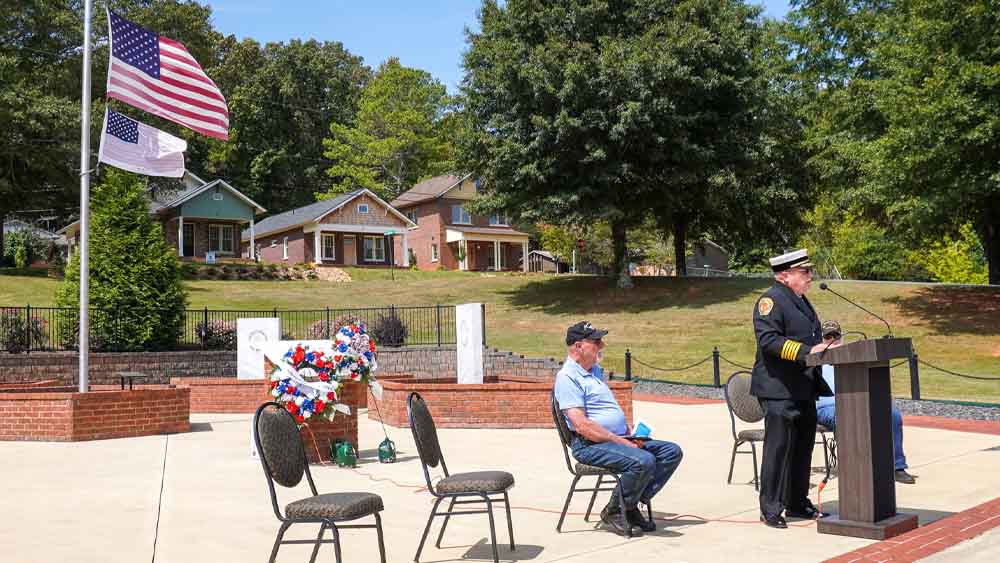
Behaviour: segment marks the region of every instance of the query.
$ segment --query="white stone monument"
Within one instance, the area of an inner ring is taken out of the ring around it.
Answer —
[[[482,384],[484,376],[483,351],[483,325],[484,321],[481,303],[470,303],[456,306],[457,365],[456,363],[458,383],[463,384]]]
[[[237,379],[264,379],[264,351],[268,346],[280,341],[281,327],[280,318],[239,318],[237,322]]]

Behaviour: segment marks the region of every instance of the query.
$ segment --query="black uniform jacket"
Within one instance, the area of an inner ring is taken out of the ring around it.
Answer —
[[[772,399],[815,400],[819,395],[828,396],[833,394],[821,376],[819,368],[805,366],[805,358],[813,346],[822,342],[821,323],[815,310],[805,297],[799,298],[791,289],[777,282],[758,299],[753,312],[754,327],[757,343],[756,357],[752,375],[751,394],[760,398]]]

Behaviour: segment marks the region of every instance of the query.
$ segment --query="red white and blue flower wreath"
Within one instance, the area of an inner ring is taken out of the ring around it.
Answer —
[[[334,341],[317,346],[299,343],[290,348],[279,358],[271,358],[275,368],[270,377],[271,395],[291,413],[300,424],[315,416],[332,421],[338,412],[350,415],[350,407],[339,402],[340,388],[344,381],[354,381],[370,386],[377,397],[381,390],[374,378],[374,373],[377,368],[375,343],[370,338],[362,324],[343,326],[338,331]]]

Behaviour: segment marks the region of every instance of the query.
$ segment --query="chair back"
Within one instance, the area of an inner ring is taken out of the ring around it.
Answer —
[[[254,417],[254,439],[268,482],[272,480],[285,487],[294,487],[299,484],[306,470],[306,462],[305,451],[298,427],[293,417],[284,407],[274,402],[267,402],[258,408]]]
[[[746,423],[754,423],[763,419],[765,414],[757,398],[750,394],[751,384],[751,373],[746,371],[739,371],[732,374],[727,381],[723,391],[730,413]]]
[[[421,460],[424,465],[436,468],[443,459],[434,421],[424,400],[416,391],[409,395],[407,403],[409,422],[416,446]]]
[[[565,418],[553,391],[550,396],[551,400],[551,413],[556,428],[559,435],[562,448],[567,467],[570,472],[575,474],[568,451],[572,441],[573,433],[569,428]]]

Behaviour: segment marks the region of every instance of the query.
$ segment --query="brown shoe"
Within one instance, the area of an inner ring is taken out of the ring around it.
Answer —
[[[915,484],[916,480],[914,476],[910,474],[904,469],[900,469],[895,471],[894,477],[896,482],[906,484]]]

